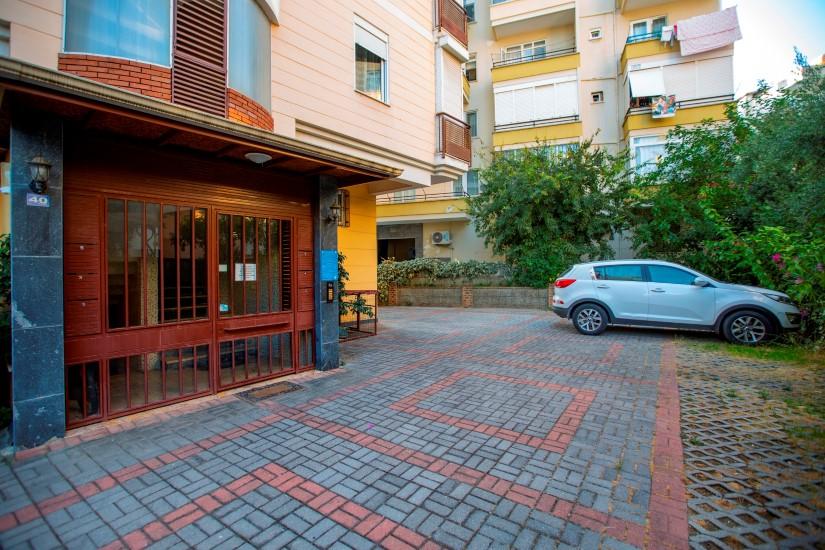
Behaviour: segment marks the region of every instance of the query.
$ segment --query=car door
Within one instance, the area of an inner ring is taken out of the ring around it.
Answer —
[[[649,303],[648,315],[650,321],[655,322],[710,326],[714,323],[716,290],[713,286],[700,287],[692,284],[698,275],[685,270],[670,266],[654,264],[647,264],[648,277]]]
[[[619,322],[626,321],[646,321],[648,309],[648,289],[644,277],[642,264],[612,264],[594,267],[595,281],[597,295],[601,301],[608,305]]]

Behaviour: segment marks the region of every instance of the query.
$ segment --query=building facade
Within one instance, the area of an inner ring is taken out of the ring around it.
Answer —
[[[150,3],[54,1],[0,3],[0,148],[3,155],[4,229],[12,234],[12,369],[13,439],[18,449],[37,445],[69,429],[309,369],[330,369],[338,366],[337,250],[347,255],[352,288],[375,289],[375,194],[421,188],[460,177],[470,161],[462,124],[450,124],[457,101],[445,83],[461,79],[460,64],[467,59],[465,12],[454,2],[255,0],[158,0]]]
[[[398,235],[419,234],[422,255],[458,259],[485,259],[489,257],[462,208],[466,195],[478,194],[484,185],[477,173],[498,153],[536,146],[541,141],[563,150],[587,139],[612,150],[630,148],[635,168],[648,171],[663,153],[667,132],[677,125],[691,125],[706,119],[722,120],[725,108],[734,98],[733,75],[733,43],[739,34],[735,14],[720,11],[720,0],[465,0],[465,8],[470,15],[469,48],[470,61],[464,66],[469,88],[465,117],[471,129],[473,154],[471,170],[459,181],[412,193],[398,193],[379,197],[378,216],[379,236],[389,240],[380,246],[391,250]],[[450,246],[432,244],[441,231],[450,231]],[[632,254],[625,240],[613,243],[620,257]]]

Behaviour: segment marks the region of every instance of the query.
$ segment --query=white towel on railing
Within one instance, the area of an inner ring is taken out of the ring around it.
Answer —
[[[712,50],[726,46],[742,38],[735,6],[721,11],[694,17],[677,23],[678,32],[677,36],[681,46],[681,55],[685,56]]]

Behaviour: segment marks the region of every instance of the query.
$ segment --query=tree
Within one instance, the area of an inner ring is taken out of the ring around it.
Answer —
[[[514,280],[517,284],[539,287],[546,285],[568,267],[584,258],[600,259],[612,257],[613,252],[608,243],[611,233],[624,227],[628,180],[628,153],[613,154],[602,148],[594,147],[591,140],[586,140],[579,146],[560,152],[541,142],[535,147],[518,150],[515,154],[497,154],[489,166],[480,173],[484,188],[481,194],[468,200],[468,209],[478,232],[495,254],[501,255],[512,269]]]

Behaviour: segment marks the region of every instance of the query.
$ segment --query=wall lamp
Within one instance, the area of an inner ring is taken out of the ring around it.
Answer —
[[[28,163],[30,168],[31,180],[29,186],[32,191],[38,194],[44,194],[46,191],[50,173],[51,164],[42,156],[38,155],[30,160]]]
[[[340,218],[342,207],[338,202],[337,198],[334,203],[329,206],[329,214],[327,219],[330,223],[337,224]]]

